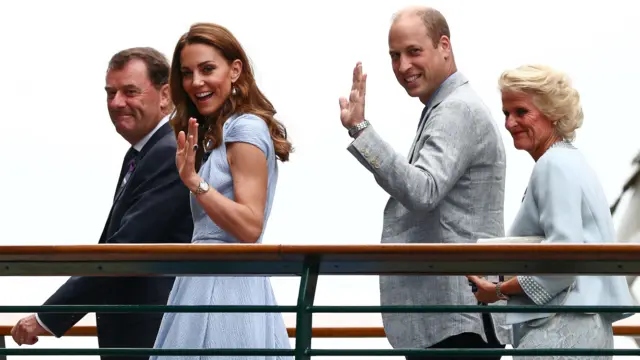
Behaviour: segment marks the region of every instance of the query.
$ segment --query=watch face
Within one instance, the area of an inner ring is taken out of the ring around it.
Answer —
[[[204,191],[208,190],[209,186],[208,183],[204,182],[201,182],[199,185],[199,190]]]

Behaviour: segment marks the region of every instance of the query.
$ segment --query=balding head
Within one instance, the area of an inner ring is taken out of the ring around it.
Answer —
[[[411,97],[418,97],[425,105],[436,89],[452,74],[456,71],[456,67],[449,38],[449,30],[446,20],[439,11],[426,7],[413,7],[403,9],[394,15],[393,22],[389,31],[389,51],[395,76]]]
[[[428,36],[432,41],[435,48],[438,44],[443,35],[450,39],[450,30],[447,22],[444,16],[438,10],[424,6],[410,6],[402,9],[395,13],[392,18],[392,26],[404,18],[409,17],[418,17],[424,26]]]

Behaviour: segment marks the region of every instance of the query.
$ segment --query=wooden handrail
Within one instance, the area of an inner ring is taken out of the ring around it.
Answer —
[[[482,263],[483,268],[500,269],[508,268],[516,273],[579,273],[640,274],[640,244],[604,244],[600,245],[554,244],[395,244],[373,245],[278,245],[234,244],[225,245],[189,244],[102,244],[98,245],[16,246],[0,246],[0,276],[28,274],[33,275],[87,275],[84,270],[91,269],[95,275],[129,275],[113,270],[136,261],[144,261],[152,270],[145,269],[132,271],[137,275],[158,274],[158,264],[165,262],[178,262],[185,263],[205,261],[211,264],[237,262],[249,266],[269,264],[277,275],[299,275],[304,260],[310,257],[320,260],[320,274],[371,274],[420,273],[465,274]],[[385,337],[381,327],[318,327],[313,329],[313,336],[319,338],[336,338]],[[640,335],[640,323],[637,319],[633,322],[625,321],[614,324],[615,335]],[[71,336],[96,336],[95,325],[77,325],[67,333]],[[13,324],[0,324],[0,335],[8,335]],[[59,264],[62,271],[53,273],[43,265]],[[241,266],[236,266],[231,272],[239,274],[252,274]],[[289,336],[295,336],[295,328],[288,328]],[[79,264],[75,269],[64,270]],[[128,272],[133,268],[124,266]]]
[[[384,260],[401,258],[411,260],[418,256],[421,260],[426,259],[440,261],[443,257],[448,260],[581,260],[614,261],[633,259],[640,259],[640,244],[617,244],[387,244],[365,245],[281,245],[247,244],[102,244],[91,245],[0,246],[0,262],[25,261],[50,262],[69,261],[128,261],[145,260],[149,261],[194,260],[228,260],[253,258],[263,260],[280,260],[295,259],[301,256],[314,255],[326,257],[373,260],[378,259]],[[510,257],[505,259],[504,254]]]
[[[155,275],[167,273],[178,274],[253,274],[294,276],[300,274],[305,260],[313,258],[320,262],[320,274],[374,275],[383,274],[441,274],[460,275],[476,273],[479,268],[488,274],[563,274],[568,273],[591,274],[640,274],[640,244],[520,244],[516,245],[494,244],[395,244],[373,245],[268,245],[246,244],[102,244],[98,245],[18,246],[0,246],[0,276],[103,275]]]
[[[312,333],[312,338],[382,338],[386,336],[383,327],[314,327]],[[612,328],[615,336],[640,336],[640,325],[617,325]],[[66,333],[65,336],[75,336],[88,337],[97,335],[95,326],[75,326]],[[0,336],[10,336],[12,325],[0,325]],[[294,338],[296,335],[296,328],[287,328],[289,337]],[[48,334],[46,336],[52,336]]]

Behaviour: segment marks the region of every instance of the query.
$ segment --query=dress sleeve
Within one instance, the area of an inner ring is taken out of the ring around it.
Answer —
[[[268,127],[265,121],[256,115],[250,114],[243,114],[229,121],[225,126],[225,143],[241,142],[250,144],[257,147],[267,156],[270,154],[273,143]]]

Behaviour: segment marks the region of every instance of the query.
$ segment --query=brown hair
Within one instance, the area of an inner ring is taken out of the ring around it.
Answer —
[[[146,65],[148,77],[154,86],[158,89],[169,82],[169,78],[170,66],[166,57],[159,51],[150,47],[135,47],[120,51],[111,57],[108,66],[108,70],[122,70],[130,61],[135,59],[143,61]]]
[[[189,118],[195,117],[200,125],[198,144],[202,144],[211,141],[214,149],[222,144],[222,129],[225,121],[233,114],[249,113],[257,115],[265,121],[269,129],[277,158],[283,162],[289,160],[289,155],[293,150],[292,145],[287,139],[286,127],[274,118],[276,111],[273,105],[259,89],[256,83],[248,57],[239,42],[229,30],[222,26],[210,23],[195,23],[179,40],[174,51],[171,72],[169,81],[172,99],[175,105],[175,113],[171,120],[176,135],[181,131],[187,132]],[[183,88],[180,58],[183,48],[190,44],[202,44],[214,47],[222,54],[229,64],[235,60],[240,60],[243,67],[238,80],[233,84],[236,94],[230,96],[214,114],[206,117],[201,115]],[[200,145],[196,154],[196,169],[199,169],[204,151],[204,146]]]
[[[434,8],[421,6],[411,6],[394,15],[393,21],[398,20],[401,16],[410,14],[419,17],[426,29],[427,34],[432,41],[434,48],[437,48],[438,45],[442,36],[445,36],[451,40],[450,30],[447,21],[443,14]]]

